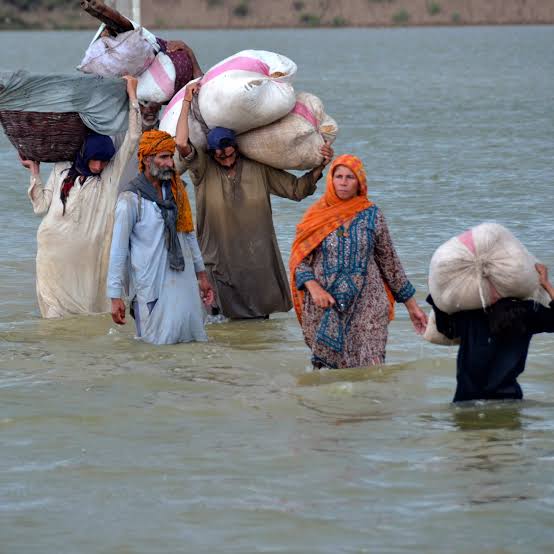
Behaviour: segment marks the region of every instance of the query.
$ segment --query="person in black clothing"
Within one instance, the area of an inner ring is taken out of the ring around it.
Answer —
[[[438,331],[450,339],[460,338],[460,345],[457,358],[457,386],[453,402],[483,399],[521,399],[523,394],[517,378],[524,370],[530,342],[533,335],[542,332],[554,332],[554,288],[549,281],[547,268],[541,264],[536,264],[540,282],[551,298],[549,309],[531,300],[521,300],[505,297],[486,309],[471,310],[463,311],[449,315],[437,308],[430,295],[427,300],[433,307]]]

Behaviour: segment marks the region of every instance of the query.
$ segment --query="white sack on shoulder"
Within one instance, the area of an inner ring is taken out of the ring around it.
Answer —
[[[163,103],[172,98],[174,91],[176,75],[176,71],[172,61],[165,53],[159,52],[152,63],[138,78],[137,95],[139,100]]]
[[[227,58],[210,69],[202,79],[198,98],[200,111],[205,122],[210,129],[218,126],[232,129],[238,134],[269,124],[283,117],[292,110],[296,102],[293,88],[291,83],[297,69],[296,64],[286,57],[276,53],[253,50],[245,50]]]
[[[301,92],[296,94],[296,103],[292,111],[283,118],[269,125],[255,129],[238,136],[238,142],[239,150],[247,157],[275,168],[304,170],[313,168],[321,164],[323,160],[320,150],[325,141],[333,143],[338,132],[338,127],[335,121],[325,113],[323,104],[317,96],[305,92]]]
[[[126,75],[138,76],[153,62],[156,52],[149,39],[148,34],[140,27],[133,30],[119,34],[115,37],[100,37],[89,46],[81,63],[77,68],[80,71],[106,77],[120,77]]]
[[[181,111],[186,87],[183,87],[171,100],[162,113],[160,120],[159,129],[168,133],[175,138],[177,124]],[[207,148],[207,141],[201,125],[190,111],[188,120],[189,126],[189,141],[197,147],[205,151]]]
[[[429,289],[434,301],[438,308],[449,314],[464,310],[484,308],[500,298],[511,297],[523,299],[532,298],[539,299],[540,289],[538,275],[535,268],[536,259],[511,232],[501,225],[494,223],[483,223],[448,241],[438,248],[431,259],[429,274]]]
[[[427,326],[423,336],[424,339],[432,344],[448,346],[459,345],[460,343],[460,338],[450,339],[438,331],[436,324],[436,320],[434,310],[431,309],[429,314]]]

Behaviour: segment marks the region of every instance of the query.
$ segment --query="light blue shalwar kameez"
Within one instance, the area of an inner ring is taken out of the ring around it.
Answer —
[[[195,233],[177,233],[185,261],[185,271],[170,270],[164,231],[164,223],[160,209],[156,203],[139,196],[133,192],[127,191],[119,195],[116,209],[108,275],[107,291],[110,298],[123,298],[128,283],[129,296],[134,313],[137,336],[146,342],[156,344],[169,344],[194,341],[206,341],[207,337],[204,326],[206,314],[202,304],[196,274],[205,269]]]

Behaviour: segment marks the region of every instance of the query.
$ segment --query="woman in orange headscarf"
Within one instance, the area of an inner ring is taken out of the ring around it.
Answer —
[[[328,174],[325,195],[308,209],[298,227],[290,258],[291,283],[295,309],[303,330],[306,342],[312,351],[312,362],[315,368],[327,367],[332,368],[357,367],[384,363],[389,321],[394,317],[394,301],[405,303],[416,332],[422,333],[427,323],[426,316],[414,299],[415,289],[407,278],[392,243],[383,214],[367,197],[366,175],[361,161],[353,155],[342,155],[334,160]]]

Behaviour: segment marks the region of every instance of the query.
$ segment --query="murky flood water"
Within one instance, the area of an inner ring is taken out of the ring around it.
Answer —
[[[0,146],[0,553],[248,553],[252,552],[325,553],[505,553],[551,552],[554,541],[554,343],[551,336],[535,337],[522,383],[527,400],[514,403],[483,403],[461,408],[449,404],[454,390],[455,350],[428,345],[415,336],[401,307],[392,326],[386,367],[310,374],[308,352],[293,314],[281,314],[267,321],[211,324],[208,343],[157,347],[134,342],[132,325],[116,329],[108,315],[42,322],[38,317],[34,289],[35,234],[38,223],[26,195],[28,178],[3,134]],[[228,31],[165,32],[163,36],[188,40],[205,67],[243,48],[261,48],[283,52],[299,64],[296,88],[318,94],[342,127],[335,151],[359,154],[367,165],[371,198],[383,208],[403,262],[423,301],[430,255],[441,242],[471,225],[491,218],[509,226],[543,261],[553,267],[552,224],[554,59],[552,27],[486,28],[453,29]],[[29,33],[1,33],[2,67],[48,72],[72,70],[91,37],[85,32]],[[311,200],[298,204],[276,198],[273,205],[278,238],[287,259],[296,224]]]

